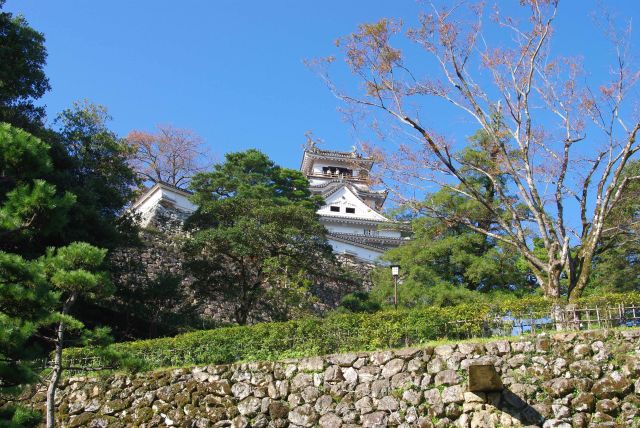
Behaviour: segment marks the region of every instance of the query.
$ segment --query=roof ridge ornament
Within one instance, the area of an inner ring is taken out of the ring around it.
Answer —
[[[318,143],[324,142],[320,139],[314,139],[312,131],[308,131],[304,133],[307,140],[306,142],[305,151],[307,151],[313,153],[317,153],[321,150],[317,147]]]

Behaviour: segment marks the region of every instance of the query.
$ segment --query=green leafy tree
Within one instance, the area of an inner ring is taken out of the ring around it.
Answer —
[[[244,152],[227,154],[225,163],[216,164],[211,172],[196,174],[189,185],[194,192],[193,200],[200,208],[189,220],[186,226],[192,229],[192,236],[185,246],[188,270],[196,279],[196,284],[203,291],[221,292],[234,309],[235,320],[240,324],[246,324],[251,314],[263,313],[272,318],[281,319],[294,315],[307,307],[307,293],[315,278],[321,278],[323,274],[319,268],[328,260],[332,260],[331,249],[324,236],[324,227],[319,223],[315,212],[322,202],[320,198],[311,195],[306,178],[298,171],[279,167],[258,150],[248,150]]]
[[[337,309],[338,312],[368,313],[376,312],[383,307],[377,299],[373,298],[372,294],[362,291],[357,291],[343,296]]]
[[[68,191],[61,195],[56,186],[43,178],[55,174],[49,154],[49,146],[27,132],[3,123],[0,128],[0,222],[0,319],[3,325],[0,341],[0,353],[2,357],[2,386],[14,386],[20,381],[26,383],[35,379],[25,362],[37,349],[31,346],[36,337],[55,347],[54,369],[48,396],[50,409],[53,405],[52,397],[62,369],[60,356],[65,343],[65,331],[87,332],[82,323],[70,316],[71,307],[81,297],[89,298],[108,293],[110,289],[104,275],[95,271],[102,263],[106,252],[84,243],[76,243],[56,250],[50,249],[45,256],[37,257],[45,243],[53,241],[67,226],[75,196]],[[12,414],[4,413],[5,419],[13,420],[17,417],[27,421],[27,414],[20,410]],[[103,336],[104,330],[97,329],[95,336]],[[47,417],[51,421],[50,410]]]
[[[413,221],[414,236],[410,242],[386,253],[384,259],[391,263],[401,265],[402,277],[399,289],[399,302],[404,306],[432,305],[437,306],[450,306],[476,299],[484,299],[483,294],[496,292],[519,293],[531,292],[535,287],[535,280],[521,260],[518,254],[472,231],[449,226],[437,220],[429,218],[420,218]],[[393,283],[388,267],[379,267],[373,273],[372,277],[374,284],[372,295],[379,301],[388,303],[393,293]]]
[[[41,241],[40,255],[48,246],[61,247],[73,242],[86,242],[101,248],[113,249],[137,243],[138,238],[136,220],[124,209],[133,200],[138,182],[136,175],[129,165],[130,147],[109,128],[110,115],[104,106],[93,104],[85,100],[74,104],[59,114],[55,122],[57,130],[47,135],[51,148],[53,169],[47,177],[59,190],[74,194],[77,202],[67,216],[68,223],[74,226]],[[123,316],[111,298],[98,301],[81,301],[76,316],[88,325],[105,323],[115,329]]]
[[[80,320],[73,317],[71,311],[75,303],[82,297],[90,299],[105,297],[111,294],[113,290],[106,273],[101,270],[107,250],[97,248],[86,243],[73,243],[68,246],[57,249],[50,248],[40,260],[43,266],[47,281],[51,289],[57,294],[58,300],[49,317],[49,323],[52,328],[51,334],[45,336],[51,343],[54,349],[53,354],[52,371],[49,381],[47,393],[46,427],[51,428],[55,425],[55,394],[63,369],[62,352],[69,340],[69,334],[82,335],[86,338],[90,337],[104,339],[106,335],[106,329],[97,329],[93,332],[89,331]]]
[[[14,16],[10,13],[2,11],[5,0],[0,0],[0,122],[8,122],[20,128],[31,130],[41,127],[44,116],[44,108],[33,105],[33,101],[39,98],[50,89],[49,83],[44,71],[47,54],[44,44],[45,40],[43,34],[31,28],[22,16]]]
[[[619,204],[611,213],[606,221],[605,238],[598,248],[598,253],[594,260],[594,266],[590,281],[594,292],[613,291],[640,291],[640,181],[630,181],[625,188]],[[628,164],[624,172],[623,177],[640,176],[640,161],[636,160]]]

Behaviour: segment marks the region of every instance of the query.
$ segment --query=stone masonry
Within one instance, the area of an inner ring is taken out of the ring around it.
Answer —
[[[75,377],[64,380],[57,399],[61,426],[118,427],[132,426],[145,427],[175,426],[188,427],[386,427],[548,427],[640,427],[640,328],[545,335],[480,343],[467,342],[369,353],[354,353],[294,360],[186,368],[127,375],[120,374],[103,377]],[[477,364],[493,364],[505,385],[503,392],[473,393],[467,391],[468,367]],[[42,407],[45,393],[41,390],[33,398],[36,407]]]
[[[117,249],[111,256],[112,280],[117,286],[123,288],[132,288],[152,282],[162,275],[172,275],[181,279],[181,286],[184,297],[206,319],[224,323],[233,323],[233,308],[226,303],[222,294],[210,293],[210,297],[204,300],[192,286],[194,279],[185,274],[183,267],[184,261],[181,248],[185,235],[183,225],[189,214],[173,207],[159,204],[140,221],[144,226],[139,234],[142,245]],[[356,280],[343,281],[338,278],[327,277],[324,282],[314,285],[311,291],[318,301],[314,308],[319,315],[337,307],[343,296],[354,291],[369,290],[371,286],[370,273],[375,265],[361,262],[347,256],[337,256],[338,263],[353,273]],[[249,322],[269,321],[269,317],[260,311],[250,314]],[[331,272],[331,266],[325,270]]]

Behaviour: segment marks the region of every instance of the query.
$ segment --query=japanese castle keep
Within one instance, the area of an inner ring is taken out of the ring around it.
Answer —
[[[350,258],[357,262],[372,263],[387,250],[401,244],[406,238],[402,238],[400,230],[403,224],[387,219],[380,211],[387,197],[387,191],[377,191],[370,188],[369,174],[373,164],[373,159],[362,156],[355,151],[347,152],[321,150],[311,142],[304,150],[301,166],[301,170],[309,179],[311,191],[322,196],[326,203],[318,212],[321,222],[328,231],[327,238],[336,254]],[[168,233],[173,228],[179,229],[181,222],[197,208],[189,201],[190,192],[162,183],[157,183],[145,192],[132,206],[132,210],[139,215],[143,226],[153,225],[161,228]]]
[[[363,157],[354,150],[349,152],[322,150],[311,143],[305,148],[301,165],[301,170],[309,179],[311,191],[324,197],[325,204],[318,212],[321,222],[328,231],[327,237],[335,253],[352,257],[361,262],[373,262],[385,251],[401,244],[404,240],[399,229],[400,223],[388,220],[380,211],[387,197],[387,191],[377,191],[370,189],[369,173],[373,165],[373,159]]]

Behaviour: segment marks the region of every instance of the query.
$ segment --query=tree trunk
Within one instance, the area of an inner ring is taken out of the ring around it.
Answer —
[[[545,292],[545,297],[551,301],[551,318],[555,325],[556,330],[565,330],[564,319],[563,302],[561,301],[560,290],[560,281],[561,271],[552,270],[548,275],[546,287],[542,287]]]
[[[235,316],[236,322],[240,325],[245,325],[247,324],[248,312],[244,306],[244,305],[241,304],[236,306],[235,312]]]
[[[54,428],[55,424],[55,393],[63,370],[62,363],[62,353],[64,346],[64,333],[65,329],[64,322],[60,321],[56,330],[54,364],[47,391],[46,412],[46,428]],[[62,312],[63,315],[67,315],[70,309],[78,296],[74,293],[67,299],[63,305]]]
[[[585,255],[581,262],[581,269],[574,284],[570,284],[569,291],[569,302],[574,302],[582,296],[582,294],[588,283],[591,271],[593,260],[593,250]]]
[[[64,323],[60,322],[57,329],[54,360],[53,368],[47,391],[46,410],[46,428],[54,428],[55,424],[55,395],[62,371],[62,356],[64,333]]]

